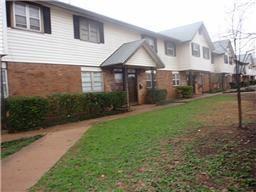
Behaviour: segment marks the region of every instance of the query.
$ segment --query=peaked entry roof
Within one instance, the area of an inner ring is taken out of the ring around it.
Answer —
[[[123,64],[123,65],[136,53],[139,48],[143,47],[146,51],[148,54],[156,64],[156,68],[163,68],[165,67],[163,63],[156,53],[155,53],[145,40],[146,39],[141,39],[143,40],[138,40],[122,44],[117,50],[104,61],[101,65],[101,67],[106,67],[110,66]]]

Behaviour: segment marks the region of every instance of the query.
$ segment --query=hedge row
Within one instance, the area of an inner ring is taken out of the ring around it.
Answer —
[[[253,80],[249,81],[244,81],[240,82],[240,87],[247,87],[251,85],[256,85],[256,80]],[[231,81],[230,86],[232,89],[236,89],[238,84],[236,82],[232,82]]]
[[[148,89],[147,91],[146,102],[150,104],[156,103],[166,100],[167,92],[165,89]]]
[[[191,86],[177,86],[176,89],[176,93],[178,98],[192,98],[193,96],[193,87]]]
[[[11,132],[30,130],[35,129],[39,127],[46,127],[52,125],[59,124],[67,122],[77,121],[116,113],[120,112],[121,107],[126,104],[126,96],[125,92],[113,92],[109,93],[99,93],[77,94],[57,94],[51,95],[45,98],[41,97],[11,97],[6,100],[7,118],[7,126]]]

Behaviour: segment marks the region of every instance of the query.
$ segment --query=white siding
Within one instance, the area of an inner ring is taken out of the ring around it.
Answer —
[[[0,55],[6,53],[6,26],[5,28],[6,24],[6,19],[5,4],[5,0],[0,0]]]
[[[150,56],[146,51],[144,48],[140,48],[140,49],[136,51],[136,52],[126,63],[126,65],[133,66],[140,66],[155,67],[156,65],[156,64]]]
[[[214,64],[213,64],[215,68],[215,72],[218,73],[225,73],[234,74],[234,70],[235,66],[234,61],[233,64],[229,64],[228,62],[228,64],[224,63],[224,55],[215,55],[214,58]]]
[[[165,65],[164,71],[165,70],[175,70],[177,67],[177,56],[175,58],[174,56],[170,56],[165,54],[165,49],[164,40],[162,40],[158,39],[157,43],[158,51],[159,52],[157,52],[159,56]],[[176,55],[179,55],[177,54],[179,54],[176,49]]]
[[[122,28],[108,23],[104,23],[105,43],[103,44],[98,44],[75,39],[74,40],[73,27],[73,14],[65,10],[55,7],[51,7],[52,34],[40,33],[8,28],[8,41],[9,49],[8,56],[3,59],[7,61],[19,62],[42,63],[67,64],[93,66],[98,66],[123,43],[135,40],[140,39],[140,34]]]

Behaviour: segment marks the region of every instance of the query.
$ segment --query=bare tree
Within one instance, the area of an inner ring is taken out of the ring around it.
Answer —
[[[224,35],[229,38],[233,44],[235,57],[235,70],[236,76],[237,92],[238,114],[238,127],[242,129],[242,113],[241,94],[240,85],[241,77],[242,76],[240,75],[247,71],[243,70],[244,69],[247,61],[248,54],[255,50],[256,31],[250,32],[244,30],[244,24],[246,23],[246,19],[251,16],[250,15],[250,11],[254,11],[256,4],[256,0],[234,0],[232,9],[229,11],[228,15],[229,21],[230,19],[230,24],[227,35]],[[243,52],[243,58],[240,57]]]

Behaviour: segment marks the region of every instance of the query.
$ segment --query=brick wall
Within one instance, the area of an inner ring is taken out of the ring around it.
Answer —
[[[161,70],[157,70],[156,74],[157,88],[162,89],[166,89],[167,91],[167,97],[168,99],[176,97],[175,96],[175,90],[172,84],[172,73],[171,71]]]
[[[8,63],[8,73],[9,95],[12,96],[30,96],[35,95],[44,96],[55,93],[59,93],[64,92],[73,93],[82,92],[81,79],[81,73],[80,66],[63,65],[45,64],[39,64],[17,63]]]

